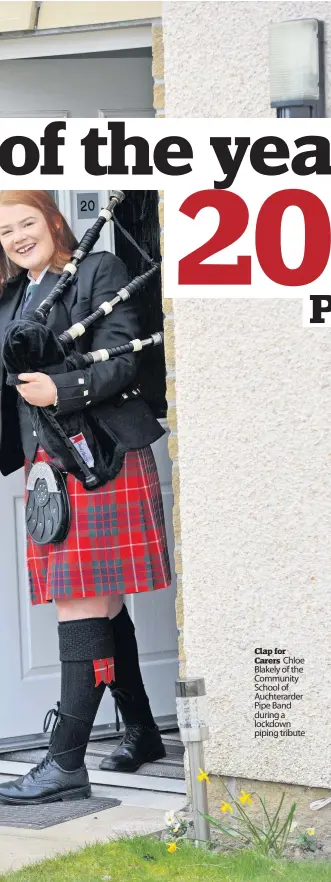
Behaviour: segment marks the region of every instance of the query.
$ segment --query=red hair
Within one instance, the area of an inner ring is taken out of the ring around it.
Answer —
[[[37,209],[42,212],[49,229],[54,245],[54,252],[52,260],[52,269],[57,272],[61,272],[64,265],[68,260],[77,246],[77,241],[64,217],[59,210],[53,198],[47,191],[39,190],[2,190],[0,194],[0,205],[11,205],[22,204]],[[0,288],[11,278],[22,273],[22,268],[8,258],[0,243]]]

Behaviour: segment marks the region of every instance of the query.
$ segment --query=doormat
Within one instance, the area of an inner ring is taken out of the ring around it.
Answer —
[[[90,798],[70,802],[68,801],[37,805],[14,805],[0,804],[0,827],[11,827],[40,830],[89,815],[94,815],[96,820],[99,812],[112,808],[121,804],[121,800],[92,797]]]

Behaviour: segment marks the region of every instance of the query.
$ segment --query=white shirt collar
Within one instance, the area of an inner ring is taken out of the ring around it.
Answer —
[[[37,279],[34,279],[31,274],[29,270],[27,275],[28,281],[34,284],[40,284],[44,276],[48,270],[50,265],[51,264],[48,264],[45,269],[41,272]]]

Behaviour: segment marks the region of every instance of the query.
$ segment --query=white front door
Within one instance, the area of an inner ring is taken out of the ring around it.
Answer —
[[[25,557],[24,496],[23,472],[19,471],[6,478],[0,476],[0,616],[1,628],[0,651],[0,691],[2,711],[0,715],[0,739],[41,733],[44,713],[59,699],[60,679],[55,605],[36,607],[30,606]],[[61,111],[67,116],[153,115],[152,96],[151,59],[138,53],[132,57],[102,58],[30,59],[0,62],[0,107],[2,116],[42,116],[44,112],[56,116]],[[127,598],[128,609],[135,623],[143,676],[154,715],[158,718],[175,716],[175,679],[178,674],[177,633],[175,614],[175,575],[172,587],[166,590]],[[79,238],[88,226],[92,224],[96,199],[100,206],[105,204],[105,193],[67,191],[58,194],[59,204]],[[165,436],[153,445],[161,482],[170,555],[174,574],[173,549],[171,464]],[[114,719],[113,702],[107,690],[96,721],[97,725],[112,723]],[[110,227],[106,228],[98,247],[114,250]],[[82,84],[88,83],[88,93],[84,104]],[[22,99],[22,83],[24,83],[24,103]]]

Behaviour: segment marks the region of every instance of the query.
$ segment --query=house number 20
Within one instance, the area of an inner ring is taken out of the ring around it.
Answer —
[[[85,212],[88,211],[92,212],[94,211],[96,206],[94,201],[90,199],[89,201],[85,200],[81,200],[80,207],[81,205],[81,211]]]
[[[268,197],[262,205],[256,221],[255,239],[256,255],[263,272],[275,283],[286,286],[300,286],[309,284],[317,279],[323,272],[330,257],[331,235],[330,219],[324,203],[314,194],[308,191],[299,189],[285,189],[277,192]],[[193,220],[204,207],[215,207],[219,215],[219,223],[215,234],[206,242],[194,251],[188,254],[179,261],[179,285],[251,285],[251,256],[247,254],[238,254],[235,264],[202,264],[203,261],[237,241],[244,233],[248,225],[249,213],[246,202],[238,195],[230,191],[211,189],[194,192],[180,205],[180,211]],[[283,261],[281,247],[281,224],[285,210],[293,206],[298,207],[302,212],[305,230],[305,245],[301,264],[295,268],[288,268]]]
[[[86,191],[88,192],[81,192],[77,193],[77,215],[78,219],[94,218],[98,217],[99,209],[99,196],[98,192]]]

